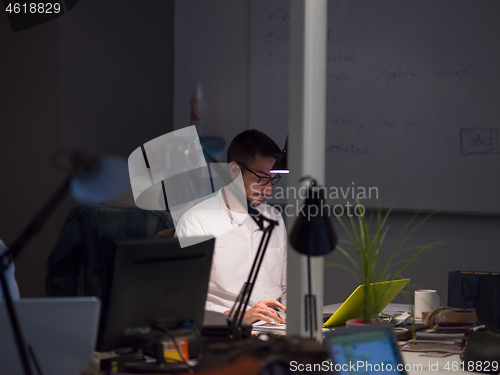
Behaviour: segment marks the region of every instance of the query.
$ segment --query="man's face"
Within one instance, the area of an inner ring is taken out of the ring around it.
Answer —
[[[276,158],[270,157],[263,157],[257,154],[255,158],[251,161],[239,166],[241,170],[243,179],[246,198],[255,206],[259,206],[262,202],[264,198],[272,193],[272,186],[271,182],[263,186],[258,185],[259,177],[273,177],[277,174],[269,173],[276,161]],[[252,172],[256,173],[258,176],[254,175]]]

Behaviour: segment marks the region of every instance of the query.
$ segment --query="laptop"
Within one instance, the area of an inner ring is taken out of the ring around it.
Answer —
[[[347,299],[328,319],[324,324],[324,327],[331,327],[345,324],[347,320],[361,317],[363,308],[363,302],[365,286],[360,284],[356,289]],[[411,279],[400,279],[402,280],[397,280],[375,283],[370,284],[373,293],[383,296],[377,314],[385,308],[408,283]]]
[[[387,323],[380,323],[371,325],[338,329],[331,331],[325,333],[324,337],[323,344],[330,354],[331,358],[330,368],[334,374],[379,374],[382,372],[392,372],[398,374],[406,374],[405,367],[397,341],[394,335],[392,325]]]
[[[62,297],[60,298],[26,298],[14,302],[21,330],[26,344],[32,348],[43,374],[58,375],[80,375],[82,371],[88,369],[95,348],[100,310],[100,300],[94,297]],[[0,300],[0,369],[1,374],[18,375],[24,374],[9,318],[5,302]],[[34,364],[29,355],[32,371],[36,373]]]

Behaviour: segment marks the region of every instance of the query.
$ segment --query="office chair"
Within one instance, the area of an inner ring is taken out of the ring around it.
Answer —
[[[79,206],[72,209],[67,218],[60,237],[48,257],[46,268],[45,291],[46,296],[95,296],[101,298],[110,282],[110,276],[114,253],[115,242],[123,240],[154,238],[157,233],[167,228],[173,227],[173,222],[169,211],[149,211],[134,207]]]

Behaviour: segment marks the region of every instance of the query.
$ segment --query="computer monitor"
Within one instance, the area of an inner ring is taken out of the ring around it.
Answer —
[[[399,348],[398,343],[393,332],[393,325],[385,323],[381,323],[371,325],[337,329],[333,331],[326,332],[324,336],[323,344],[330,353],[331,359],[330,367],[331,373],[338,374],[377,374],[381,372],[392,372],[397,374],[406,375],[407,373]]]
[[[163,341],[169,341],[171,337],[190,337],[194,332],[192,327],[201,327],[203,318],[214,246],[214,237],[205,237],[192,246],[181,248],[177,238],[164,239],[133,240],[117,242],[113,265],[111,286],[103,298],[103,306],[97,346],[97,351],[109,351],[121,348],[135,348],[149,344],[159,344]]]

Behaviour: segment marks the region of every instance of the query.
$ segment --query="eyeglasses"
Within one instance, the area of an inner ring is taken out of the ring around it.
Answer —
[[[246,169],[248,171],[258,177],[258,185],[260,186],[264,186],[269,184],[270,181],[274,186],[281,178],[281,175],[277,174],[273,177],[265,176],[260,176],[256,173],[249,169],[244,165],[240,163],[237,163]]]

